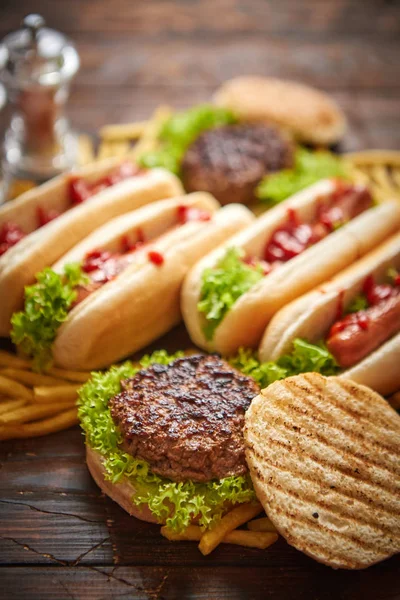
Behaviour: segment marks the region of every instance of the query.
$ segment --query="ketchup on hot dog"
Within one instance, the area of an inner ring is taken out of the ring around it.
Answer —
[[[93,183],[90,183],[80,178],[72,177],[69,182],[69,194],[72,205],[77,205],[83,202],[92,196],[115,184],[140,173],[140,169],[131,163],[129,162],[124,162],[112,171],[106,176]]]
[[[26,235],[19,226],[14,223],[10,222],[5,222],[0,229],[0,256],[4,254],[13,246],[26,236]]]

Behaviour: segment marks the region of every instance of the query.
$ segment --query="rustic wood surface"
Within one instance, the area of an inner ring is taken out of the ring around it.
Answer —
[[[73,88],[68,112],[76,129],[94,133],[102,124],[141,119],[162,102],[181,108],[207,99],[221,81],[239,73],[254,73],[296,78],[330,91],[347,112],[351,128],[341,148],[348,150],[367,148],[400,148],[399,94],[400,2],[377,0],[264,0],[108,0],[1,0],[0,36],[15,28],[24,15],[33,11],[42,13],[50,25],[72,36],[82,56],[82,67]],[[161,537],[157,527],[130,518],[114,503],[100,494],[85,467],[83,438],[78,428],[43,438],[1,443],[0,498],[0,598],[35,599],[200,599],[357,600],[400,598],[399,558],[393,558],[363,572],[334,571],[315,562],[280,541],[265,552],[224,545],[204,559],[193,543],[171,543]],[[157,344],[178,347],[188,343],[181,328]]]

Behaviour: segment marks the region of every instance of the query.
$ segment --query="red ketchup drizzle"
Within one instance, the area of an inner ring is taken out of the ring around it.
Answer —
[[[148,253],[148,257],[151,262],[157,266],[161,266],[164,262],[164,257],[159,252],[155,251],[149,251]]]
[[[13,246],[27,235],[14,223],[10,222],[5,222],[2,226],[0,230],[0,256],[4,254]]]
[[[82,264],[82,269],[85,273],[89,273],[103,268],[105,263],[115,256],[111,252],[103,250],[94,250],[88,253],[87,253]]]
[[[287,222],[277,229],[269,240],[264,251],[264,258],[268,263],[281,262],[286,262],[300,254],[309,246],[317,241],[312,226],[305,223],[301,223],[293,209],[289,209]]]
[[[56,209],[50,209],[46,211],[44,208],[39,206],[37,209],[37,216],[38,226],[39,228],[45,225],[59,216],[60,216],[60,212],[55,210]]]
[[[129,240],[129,236],[125,235],[121,237],[121,245],[123,253],[131,252],[137,250],[145,244],[145,237],[142,229],[137,227],[136,234],[136,240],[133,242]]]
[[[209,211],[203,210],[196,207],[192,207],[183,205],[177,207],[178,216],[178,220],[180,224],[184,224],[191,221],[208,221],[211,219],[211,215]]]
[[[352,325],[357,325],[360,329],[367,330],[369,322],[369,317],[363,309],[355,313],[351,313],[347,315],[342,319],[336,322],[331,328],[328,335],[328,339]]]
[[[73,177],[69,180],[69,196],[72,205],[77,205],[83,202],[92,196],[109,187],[126,179],[140,174],[141,170],[130,162],[124,162],[106,176],[93,183],[87,182],[81,178]]]
[[[376,284],[371,275],[365,279],[363,286],[363,292],[367,299],[369,305],[373,306],[378,304],[384,300],[396,295],[398,292],[395,287],[389,284]]]

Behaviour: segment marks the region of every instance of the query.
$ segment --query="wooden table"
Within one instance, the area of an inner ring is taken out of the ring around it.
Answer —
[[[400,3],[380,0],[281,0],[277,2],[257,0],[205,0],[201,1],[143,0],[19,0],[3,0],[0,11],[0,35],[16,27],[24,14],[34,11],[42,13],[50,25],[70,35],[76,42],[82,58],[82,68],[74,86],[70,104],[70,115],[76,129],[94,133],[101,124],[144,118],[161,102],[181,107],[206,100],[221,81],[239,73],[256,73],[296,78],[327,90],[340,102],[350,118],[350,130],[342,147],[347,150],[378,147],[400,149],[399,93]],[[159,535],[159,528],[128,517],[116,504],[101,495],[86,470],[82,435],[77,428],[40,439],[1,443],[0,598],[40,600],[137,598],[144,599],[200,599],[355,600],[400,598],[399,558],[393,558],[363,572],[336,572],[309,559],[281,540],[265,552],[224,545],[204,559],[193,543],[170,543]],[[157,346],[187,344],[182,330],[176,330]]]

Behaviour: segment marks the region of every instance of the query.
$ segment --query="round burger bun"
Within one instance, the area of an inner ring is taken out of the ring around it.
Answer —
[[[336,377],[324,377],[315,373],[306,373],[275,382],[261,392],[252,402],[247,412],[244,433],[246,449],[246,458],[256,493],[269,518],[288,543],[318,561],[334,568],[362,569],[387,558],[400,551],[400,473],[399,467],[400,431],[400,417],[383,398],[368,388],[352,381]]]
[[[106,472],[101,455],[86,444],[86,460],[88,468],[94,480],[103,492],[123,508],[130,515],[147,522],[154,523],[158,523],[157,519],[153,515],[147,505],[142,505],[138,506],[133,503],[132,499],[136,492],[136,490],[128,480],[124,479],[117,483],[113,483],[108,479],[106,479]]]
[[[298,141],[319,145],[331,145],[336,143],[343,137],[347,127],[346,117],[336,102],[325,93],[306,85],[295,82],[258,76],[242,76],[230,80],[222,84],[214,95],[213,100],[217,105],[232,110],[240,120],[250,122],[273,123],[291,132]]]

